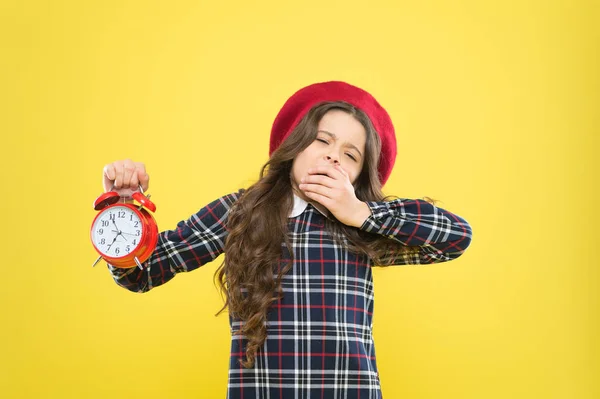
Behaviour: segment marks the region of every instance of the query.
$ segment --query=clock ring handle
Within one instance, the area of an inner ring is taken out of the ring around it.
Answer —
[[[138,184],[138,189],[140,194],[144,195],[144,191],[142,185],[140,184]],[[115,185],[113,181],[113,184],[109,192],[113,192],[115,188]],[[131,197],[122,197],[120,198],[124,201],[130,198],[133,198],[133,196]],[[150,198],[150,195],[145,196],[148,198]]]
[[[152,212],[156,212],[156,205],[151,201],[150,200],[150,195],[145,196],[143,189],[141,185],[139,185],[139,191],[137,191],[132,194],[132,198],[136,200],[136,201],[142,205],[139,207],[143,207],[147,209]]]
[[[130,198],[126,197],[121,197],[114,189],[114,183],[110,191],[104,193],[95,200],[94,205],[94,209],[97,210],[103,209],[105,207],[117,203],[120,199],[124,202]],[[152,212],[156,212],[156,205],[149,199],[150,195],[145,196],[143,189],[141,185],[138,186],[139,191],[133,192],[131,198],[138,202],[140,205],[140,210],[143,207],[147,209]]]

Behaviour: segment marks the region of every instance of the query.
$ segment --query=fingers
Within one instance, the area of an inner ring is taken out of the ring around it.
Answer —
[[[308,175],[301,180],[299,187],[306,195],[310,196],[314,199],[319,198],[323,200],[332,199],[336,194],[335,190],[340,189],[342,184],[346,181],[349,181],[349,176],[345,170],[339,165],[324,165],[308,169]]]
[[[113,186],[116,174],[115,168],[113,164],[108,164],[104,167],[103,172],[103,187],[105,192],[111,191],[111,190]]]
[[[309,174],[302,179],[299,186],[310,186],[319,185],[324,186],[328,188],[334,188],[336,185],[336,181],[328,176],[326,176],[315,174]]]
[[[113,189],[118,191],[128,189],[136,192],[141,184],[142,190],[146,191],[149,186],[149,177],[145,169],[145,165],[142,163],[134,162],[128,159],[121,161],[116,161],[105,166],[103,170],[103,186],[105,191],[109,191]]]
[[[332,205],[332,199],[324,195],[311,191],[306,191],[304,194],[309,198],[323,205],[324,206],[329,209]]]
[[[350,179],[349,174],[340,166],[342,165],[335,165],[336,170],[337,170],[345,177],[349,180]]]
[[[132,186],[131,182],[137,183],[137,175],[135,172],[135,166],[131,160],[124,160],[122,166],[122,174],[118,172],[115,182],[115,187],[118,189],[125,188],[129,188],[133,189],[137,188],[137,184]]]
[[[317,194],[323,197],[330,198],[332,197],[333,191],[328,187],[324,186],[320,184],[307,184],[303,183],[299,185],[299,187],[306,195]]]
[[[138,166],[138,175],[139,183],[141,184],[143,191],[147,191],[149,187],[149,176],[146,172],[145,169],[145,165],[140,163]]]
[[[308,169],[309,175],[313,174],[324,174],[332,178],[337,179],[348,176],[344,169],[340,166],[336,164],[337,165],[324,165],[315,167]]]
[[[328,165],[326,166],[319,166],[312,168],[308,169],[308,174],[302,179],[301,183],[315,183],[323,185],[332,188],[336,186],[336,180],[350,180],[348,175],[341,166],[337,165]]]

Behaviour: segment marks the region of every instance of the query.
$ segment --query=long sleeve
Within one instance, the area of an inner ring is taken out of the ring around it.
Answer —
[[[221,197],[202,208],[188,219],[178,223],[176,229],[164,231],[159,234],[157,246],[149,259],[142,264],[143,270],[136,267],[124,269],[114,267],[108,263],[108,268],[113,278],[118,285],[131,291],[141,293],[168,282],[178,273],[192,271],[215,259],[224,252],[225,241],[228,234],[226,224],[228,212],[244,190]]]
[[[445,262],[455,259],[462,255],[470,244],[472,236],[471,227],[467,221],[459,216],[436,206],[424,200],[402,198],[384,202],[366,202],[371,211],[371,215],[366,219],[360,229],[368,232],[382,235],[399,242],[404,245],[419,247],[417,252],[413,254],[397,253],[390,253],[384,256],[378,264],[382,266],[387,265],[425,264]]]

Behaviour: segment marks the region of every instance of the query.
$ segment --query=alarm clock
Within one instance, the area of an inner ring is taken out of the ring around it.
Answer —
[[[92,243],[99,256],[92,266],[95,266],[102,258],[110,265],[120,268],[127,268],[138,267],[143,270],[142,263],[146,261],[155,249],[158,239],[158,229],[157,224],[152,214],[156,209],[155,204],[149,200],[149,196],[145,196],[140,185],[139,191],[132,194],[132,198],[140,204],[125,203],[117,192],[111,190],[99,196],[94,202],[94,208],[98,213],[93,220],[90,234]]]

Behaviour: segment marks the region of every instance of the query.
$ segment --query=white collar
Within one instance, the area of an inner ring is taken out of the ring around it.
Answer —
[[[309,203],[298,196],[295,193],[293,194],[294,202],[293,208],[289,216],[289,218],[293,218],[298,216],[305,211],[306,208],[308,204]],[[322,214],[327,217],[327,215],[316,206],[314,204],[310,204]]]

